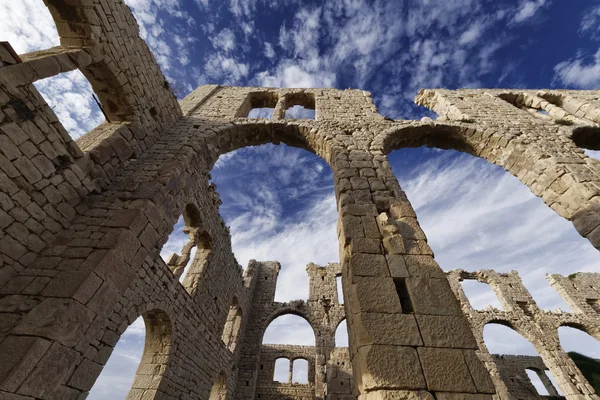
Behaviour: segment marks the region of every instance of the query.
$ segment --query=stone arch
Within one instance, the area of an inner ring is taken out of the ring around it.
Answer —
[[[134,399],[149,396],[146,398],[158,398],[163,394],[162,390],[167,386],[163,383],[167,380],[168,373],[165,373],[168,368],[172,351],[173,333],[172,321],[164,311],[157,309],[153,309],[144,312],[140,315],[143,319],[145,327],[145,336],[144,349],[131,387],[126,399]],[[80,366],[80,369],[90,368],[94,363],[83,361]],[[100,375],[102,368],[97,370],[97,374],[91,382],[95,382]],[[77,370],[74,375],[78,377],[81,372]],[[91,385],[87,390],[92,389]]]
[[[288,315],[292,315],[298,317],[302,319],[307,323],[310,328],[313,335],[314,342],[316,345],[317,339],[315,325],[306,314],[301,312],[297,310],[289,309],[282,309],[274,312],[266,319],[262,333],[262,337],[260,343],[263,343],[265,334],[273,322],[280,317]]]
[[[210,128],[211,136],[205,136],[206,143],[214,147],[216,151],[211,153],[208,159],[208,170],[212,169],[219,156],[245,147],[256,146],[269,143],[276,144],[283,143],[289,146],[301,148],[319,156],[331,166],[331,139],[325,137],[313,124],[304,122],[294,122],[274,121],[260,123],[249,121],[251,122],[238,122],[234,124],[222,125]]]
[[[98,97],[110,122],[127,121],[131,119],[133,98],[125,93],[123,86],[118,77],[121,73],[118,64],[105,59],[105,53],[96,48],[101,41],[104,31],[103,27],[98,32],[98,23],[90,20],[90,6],[84,4],[82,0],[69,1],[68,5],[64,0],[49,0],[45,2],[53,18],[61,40],[61,47],[70,48],[84,48],[89,49],[92,55],[92,62],[88,65],[79,68],[90,83]],[[139,35],[139,29],[135,29],[135,35]],[[121,14],[127,16],[130,12]]]
[[[591,171],[577,169],[577,165],[569,169],[567,164],[558,164],[553,159],[557,157],[564,157],[563,152],[571,152],[577,157],[576,153],[580,153],[574,141],[564,138],[560,142],[561,150],[537,142],[529,143],[509,134],[503,135],[489,128],[469,123],[442,124],[433,122],[428,124],[410,125],[390,128],[375,137],[372,149],[385,155],[397,149],[423,146],[460,151],[486,160],[502,167],[528,187],[535,196],[539,197],[560,216],[572,222],[580,235],[587,238],[595,248],[600,249],[600,235],[592,235],[592,230],[597,227],[598,202],[586,200],[594,196],[590,192],[598,189],[586,186]],[[551,185],[566,177],[571,184],[562,192],[556,193]],[[568,190],[573,191],[573,196],[560,196]],[[586,132],[589,127],[579,127],[580,132]],[[519,163],[518,159],[532,159]]]
[[[473,155],[476,155],[476,149],[467,138],[466,131],[467,127],[459,125],[433,123],[429,124],[411,125],[392,128],[375,137],[374,143],[384,154],[388,154],[392,151],[397,149],[423,146],[455,150]]]

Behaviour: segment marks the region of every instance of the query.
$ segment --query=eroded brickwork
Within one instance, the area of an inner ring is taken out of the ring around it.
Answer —
[[[212,85],[200,87],[178,104],[146,44],[140,39],[135,19],[122,0],[46,0],[61,35],[61,47],[16,57],[4,43],[0,48],[0,397],[8,399],[81,399],[90,390],[122,333],[139,315],[144,317],[148,334],[144,355],[129,398],[252,399],[256,394],[264,329],[277,316],[290,313],[303,316],[315,330],[315,397],[332,388],[332,397],[348,395],[340,387],[349,380],[349,364],[327,373],[338,360],[350,360],[355,394],[362,399],[490,400],[495,392],[487,371],[477,356],[482,341],[469,327],[472,314],[465,316],[445,274],[437,264],[413,210],[385,156],[394,149],[424,145],[464,151],[506,168],[600,249],[600,163],[585,156],[580,146],[594,147],[600,114],[598,91],[424,90],[416,100],[441,115],[437,121],[392,121],[378,114],[369,93],[359,90],[243,88]],[[232,253],[230,235],[218,212],[220,201],[208,173],[220,155],[241,148],[266,143],[284,143],[311,151],[325,160],[333,171],[338,213],[340,266],[309,266],[312,293],[308,301],[273,302],[279,266],[276,262],[251,262],[243,273]],[[108,120],[77,141],[72,140],[31,82],[77,68],[84,73],[103,105]],[[551,352],[539,354],[563,385],[568,399],[595,399],[583,378],[561,354],[556,338],[544,339]],[[532,339],[549,319],[523,291],[523,307],[513,302],[510,310],[516,330],[531,330]],[[166,264],[158,253],[182,213],[191,242]],[[346,314],[350,344],[347,357],[334,350],[334,331]],[[316,120],[286,119],[284,111],[295,104],[316,109]],[[597,298],[563,285],[576,304],[594,309]],[[274,107],[272,119],[249,119],[246,114],[254,107]],[[334,276],[343,275],[344,307],[337,302]],[[573,312],[571,323],[589,324],[589,316]],[[178,277],[186,263],[192,263],[182,284]],[[198,248],[194,260],[189,260],[193,246]]]

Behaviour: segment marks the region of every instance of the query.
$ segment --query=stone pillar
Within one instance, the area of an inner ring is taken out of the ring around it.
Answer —
[[[543,341],[539,339],[531,340],[532,343],[541,357],[544,363],[555,378],[558,385],[564,396],[567,400],[583,400],[600,399],[595,393],[594,388],[590,385],[570,357],[565,353],[560,345],[557,335],[549,336],[546,331],[543,337]]]
[[[545,371],[539,371],[535,370],[536,373],[540,379],[542,383],[548,392],[550,396],[559,396],[558,392],[546,374]]]
[[[334,172],[339,214],[338,234],[339,234],[346,311],[349,331],[351,360],[360,399],[387,399],[391,398],[434,399],[433,392],[438,399],[491,399],[494,389],[488,373],[476,355],[477,343],[443,272],[436,262],[409,202],[399,185],[384,154],[373,154],[366,150],[334,153]]]

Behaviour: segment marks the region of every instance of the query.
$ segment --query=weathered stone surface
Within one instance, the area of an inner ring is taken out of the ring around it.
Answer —
[[[366,346],[359,349],[355,357],[359,357],[359,362],[364,364],[369,372],[369,375],[357,376],[356,378],[361,386],[367,390],[382,389],[426,389],[425,379],[419,361],[416,350],[412,347],[400,346]],[[356,366],[356,360],[352,363]]]
[[[597,134],[600,112],[597,91],[550,90],[422,90],[415,100],[439,114],[439,120],[392,121],[379,114],[369,93],[356,90],[200,86],[179,104],[142,38],[129,8],[122,0],[46,1],[61,33],[61,46],[23,55],[19,64],[5,44],[0,44],[0,348],[0,377],[11,377],[1,396],[82,399],[120,336],[141,315],[147,326],[147,346],[129,398],[232,398],[237,400],[291,398],[433,399],[426,387],[439,399],[487,399],[494,391],[479,360],[481,356],[501,398],[509,393],[505,381],[511,381],[486,350],[480,334],[486,322],[502,321],[531,337],[569,400],[593,397],[593,390],[559,346],[555,331],[563,323],[599,334],[600,299],[598,273],[550,279],[574,309],[573,313],[552,314],[541,311],[514,276],[485,272],[475,276],[497,288],[506,310],[474,311],[458,287],[465,274],[448,276],[454,295],[385,156],[392,150],[425,145],[464,151],[506,168],[560,215],[572,220],[577,230],[600,249],[600,168],[581,151]],[[221,202],[208,174],[220,155],[242,147],[280,142],[305,148],[327,161],[332,169],[339,213],[340,265],[318,266],[309,263],[310,299],[283,303],[274,300],[279,264],[252,261],[243,273],[233,255],[229,230],[218,213]],[[83,72],[103,105],[108,120],[74,142],[31,82],[77,68]],[[283,314],[301,315],[315,331],[315,346],[262,346],[262,336],[270,321]],[[309,360],[309,384],[273,383],[274,361],[278,357]],[[158,254],[181,214],[190,239],[168,264]],[[295,105],[315,109],[316,120],[285,119],[286,110]],[[335,347],[335,330],[347,315],[350,349]],[[247,119],[251,108],[274,107],[273,119]],[[338,299],[336,277],[343,273],[345,305]],[[514,371],[526,365],[514,361],[505,369]],[[189,272],[181,283],[178,278],[188,264]],[[469,321],[477,343],[473,342],[465,321]]]
[[[429,348],[418,348],[419,359],[421,363],[427,382],[427,389],[434,391],[446,391],[468,393],[477,393],[476,389],[466,364],[461,350]]]

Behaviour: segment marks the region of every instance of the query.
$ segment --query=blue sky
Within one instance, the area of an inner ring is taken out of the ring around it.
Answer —
[[[322,2],[291,0],[126,0],[140,24],[140,31],[166,75],[182,95],[205,83],[291,87],[354,87],[371,91],[379,112],[394,119],[414,119],[435,115],[411,102],[421,87],[484,87],[597,89],[600,85],[600,0],[518,0],[508,1],[464,0],[378,1],[355,0]],[[557,216],[515,178],[483,160],[455,152],[430,149],[405,149],[390,153],[390,163],[413,204],[442,268],[517,270],[541,307],[568,309],[544,280],[545,272],[598,271],[598,252],[575,232],[571,224]],[[324,162],[306,151],[284,146],[267,145],[222,155],[211,174],[223,201],[220,211],[233,235],[232,242],[237,259],[244,267],[249,259],[278,260],[283,264],[276,299],[282,301],[307,297],[309,283],[303,266],[312,261],[323,265],[337,261],[336,214],[331,171]],[[57,33],[42,0],[17,0],[0,3],[0,40],[9,40],[19,54],[58,45]],[[75,72],[35,83],[73,137],[80,136],[104,120],[91,99],[92,90],[80,73]],[[139,320],[123,335],[90,399],[125,397],[143,347],[143,323]],[[313,334],[286,318],[276,320],[264,339],[269,343],[304,342]],[[486,342],[492,352],[532,353],[528,346],[491,327],[486,329]],[[574,333],[560,333],[565,347],[600,357],[600,344]],[[466,285],[467,294],[477,308],[498,302],[486,287]],[[184,240],[179,224],[162,255],[180,251]]]

